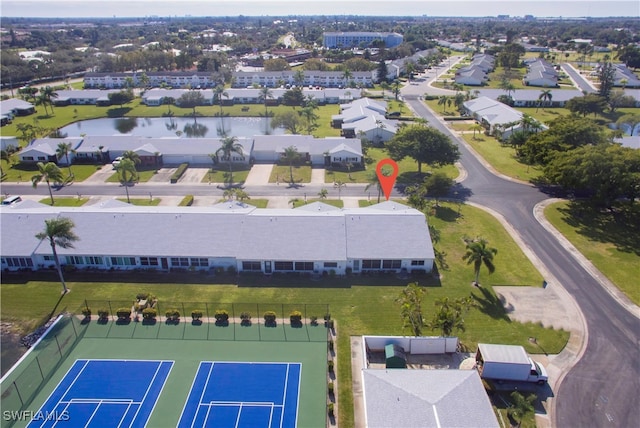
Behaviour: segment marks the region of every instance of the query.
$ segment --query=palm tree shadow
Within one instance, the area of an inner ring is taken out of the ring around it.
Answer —
[[[58,307],[66,294],[61,294],[58,300],[52,309],[48,317],[48,319],[51,319],[56,313],[58,309]]]
[[[480,295],[475,291],[471,293],[476,305],[477,309],[483,313],[497,320],[502,320],[510,322],[510,318],[509,318],[501,300],[491,289],[481,287],[476,289],[482,295]]]

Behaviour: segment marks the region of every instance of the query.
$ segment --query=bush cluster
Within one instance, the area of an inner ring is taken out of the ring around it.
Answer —
[[[217,311],[216,309],[214,316],[217,322],[224,322],[228,321],[229,317],[229,314],[227,310],[222,309],[218,309]]]
[[[180,313],[178,309],[172,308],[171,309],[167,309],[165,312],[165,315],[167,319],[179,319],[180,317]],[[154,309],[153,309],[154,311],[156,310]],[[144,315],[144,310],[143,313]]]
[[[194,200],[194,196],[192,195],[186,195],[179,204],[179,206],[190,206],[193,204]]]
[[[116,312],[117,317],[121,319],[129,318],[131,315],[131,310],[130,308],[120,307],[122,308],[118,308]]]
[[[302,313],[299,311],[295,310],[290,313],[290,319],[291,323],[300,323],[302,320]]]
[[[142,310],[143,319],[148,320],[152,320],[156,318],[157,316],[157,310],[153,308],[146,308]]]
[[[264,314],[264,319],[265,323],[275,323],[277,315],[276,314],[274,311],[266,311]]]
[[[187,163],[182,163],[177,169],[171,177],[170,180],[171,184],[175,184],[182,176],[185,172],[189,166],[189,164]]]
[[[199,309],[195,309],[191,311],[191,316],[193,320],[200,320],[203,316],[203,311]]]

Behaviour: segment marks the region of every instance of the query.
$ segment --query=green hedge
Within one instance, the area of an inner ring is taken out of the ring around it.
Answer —
[[[194,200],[194,196],[192,195],[186,195],[179,204],[179,206],[190,206],[193,204]]]
[[[185,172],[189,166],[189,164],[187,163],[182,163],[174,173],[171,177],[170,181],[172,185],[173,184],[177,183],[177,182],[182,176]]]
[[[195,309],[191,311],[191,316],[193,320],[200,320],[203,316],[203,311],[199,309]]]
[[[271,311],[267,311],[264,313],[264,317],[265,323],[272,323],[276,322],[276,318],[277,316],[275,312]]]
[[[126,308],[122,307],[117,309],[116,314],[118,318],[129,318],[131,315],[131,308]]]
[[[302,320],[302,313],[299,311],[295,310],[290,313],[290,322],[295,323],[300,323]]]
[[[109,310],[105,308],[99,308],[97,312],[99,318],[102,319],[108,318],[109,314]]]
[[[179,319],[180,317],[180,313],[177,309],[173,308],[165,310],[165,314],[166,318],[171,319]]]
[[[229,314],[227,310],[222,309],[218,309],[217,311],[216,309],[214,316],[217,322],[224,322],[228,321],[229,317]]]
[[[156,318],[157,316],[157,310],[152,308],[146,308],[142,311],[143,319],[147,320],[151,320]]]

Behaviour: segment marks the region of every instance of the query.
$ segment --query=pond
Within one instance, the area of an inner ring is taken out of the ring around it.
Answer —
[[[77,137],[85,135],[99,136],[128,135],[159,138],[164,137],[195,137],[200,138],[204,137],[215,138],[228,136],[241,137],[247,137],[257,135],[282,135],[286,131],[282,128],[272,129],[270,125],[271,118],[245,117],[205,117],[189,118],[183,117],[177,118],[173,117],[149,118],[121,117],[123,118],[104,118],[79,121],[61,128],[59,134],[69,137]]]

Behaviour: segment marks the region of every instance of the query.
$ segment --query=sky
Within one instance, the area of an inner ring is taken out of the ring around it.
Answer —
[[[640,2],[623,0],[601,0],[597,1],[569,0],[552,1],[512,0],[471,1],[467,0],[348,0],[344,1],[328,0],[64,0],[0,0],[0,16],[7,17],[125,17],[164,16],[239,16],[336,15],[400,16],[491,16],[504,15],[517,16],[532,15],[542,17],[575,17],[640,16]]]

